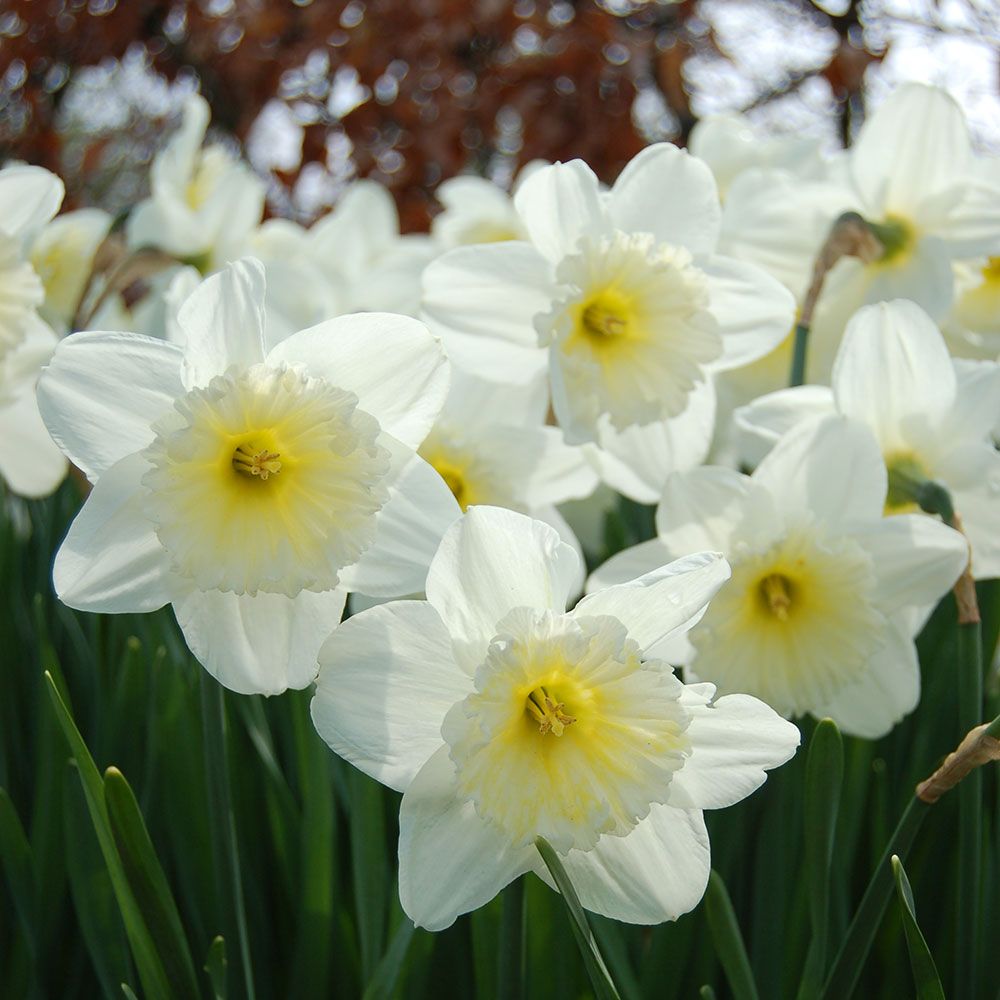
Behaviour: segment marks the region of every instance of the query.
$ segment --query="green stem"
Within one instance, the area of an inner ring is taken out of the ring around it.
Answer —
[[[820,1000],[847,1000],[855,987],[894,888],[891,858],[893,854],[905,858],[919,828],[931,806],[914,796],[910,799],[894,832],[880,859],[842,943],[820,996]]]
[[[199,669],[204,746],[209,806],[212,825],[212,844],[216,873],[227,871],[231,882],[231,895],[227,908],[237,929],[247,1000],[255,1000],[255,994],[235,823],[232,805],[226,750],[226,717],[223,687],[204,670]]]
[[[956,938],[954,997],[978,996],[978,968],[981,913],[982,791],[982,770],[976,768],[959,783],[958,864]],[[982,657],[981,624],[977,621],[958,625],[958,679],[959,733],[965,734],[980,724],[982,708]]]
[[[576,891],[557,853],[543,837],[537,837],[535,844],[565,902],[572,930],[581,954],[597,1000],[621,1000],[597,945]]]
[[[806,371],[808,340],[810,331],[809,324],[799,323],[795,326],[793,356],[789,380],[789,387],[796,387],[804,384]]]
[[[524,1000],[526,995],[525,982],[525,905],[524,877],[517,879],[505,889],[502,899],[502,915],[499,939],[499,961],[497,995],[498,1000]]]

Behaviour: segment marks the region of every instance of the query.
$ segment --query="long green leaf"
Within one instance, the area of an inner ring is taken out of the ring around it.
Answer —
[[[46,672],[45,676],[55,713],[75,759],[95,832],[109,873],[130,945],[147,1000],[165,1000],[176,995],[166,975],[154,941],[151,936],[128,884],[110,827],[104,795],[104,785],[99,772],[50,674]]]
[[[213,1000],[227,1000],[226,974],[227,960],[225,940],[222,936],[216,936],[213,940],[208,952],[204,968],[208,974],[212,990]]]
[[[570,919],[570,923],[592,985],[598,1000],[621,1000],[598,947],[574,887],[557,853],[544,838],[538,837],[535,842],[537,848],[563,898]]]
[[[348,776],[348,783],[351,806],[349,820],[350,827],[352,874],[361,956],[362,981],[370,980],[384,948],[385,933],[390,880],[386,846],[385,820],[382,787],[363,773],[352,768]]]
[[[891,861],[910,961],[917,993],[917,1000],[945,1000],[945,994],[932,956],[917,922],[912,892],[904,867],[898,856],[893,855]]]
[[[502,914],[497,951],[499,956],[497,987],[497,1000],[523,1000],[526,996],[526,978],[525,922],[526,902],[523,878],[518,878],[502,892]]]
[[[710,874],[708,885],[704,900],[705,910],[716,952],[724,970],[735,1000],[758,1000],[758,993],[750,963],[729,894],[721,877],[713,870]]]
[[[416,929],[411,921],[404,917],[400,922],[393,935],[389,947],[378,964],[374,974],[363,994],[363,1000],[383,1000],[392,994],[400,975]]]
[[[5,789],[0,786],[0,861],[14,904],[15,911],[32,955],[37,957],[37,940],[35,918],[36,879],[31,848],[15,807]]]
[[[157,943],[165,971],[174,988],[180,995],[198,997],[199,991],[193,962],[175,901],[160,864],[132,789],[120,771],[110,766],[104,775],[104,790],[110,826],[129,885],[153,938]]]
[[[804,806],[804,845],[812,936],[799,993],[800,1000],[808,1000],[817,994],[822,984],[826,968],[829,915],[830,869],[843,774],[843,746],[839,730],[832,719],[824,719],[817,724],[810,742],[807,761]]]

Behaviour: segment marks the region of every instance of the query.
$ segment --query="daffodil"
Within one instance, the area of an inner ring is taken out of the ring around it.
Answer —
[[[324,645],[312,712],[315,726],[331,748],[377,780],[404,792],[400,811],[399,884],[402,907],[416,924],[434,930],[449,926],[458,915],[482,905],[517,877],[531,870],[551,881],[534,844],[542,836],[559,852],[585,908],[633,923],[653,923],[675,918],[698,903],[709,874],[709,843],[701,811],[738,802],[765,781],[766,771],[790,758],[799,740],[799,732],[754,698],[738,695],[715,700],[712,684],[683,685],[668,665],[647,653],[654,644],[684,635],[729,574],[725,559],[702,552],[585,599],[566,612],[578,557],[548,525],[499,508],[474,507],[446,533],[427,577],[427,601],[394,602],[351,617]]]
[[[807,386],[784,390],[762,397],[736,413],[744,460],[754,464],[788,429],[816,414],[837,412],[869,426],[878,442],[889,474],[887,514],[916,510],[912,491],[921,481],[936,480],[949,489],[973,548],[972,569],[977,579],[1000,576],[1000,456],[990,438],[1000,410],[1000,365],[993,361],[952,362],[941,334],[926,313],[912,302],[901,300],[862,308],[849,323],[833,371],[833,387]]]
[[[1000,354],[1000,254],[991,257],[955,263],[956,298],[951,311],[941,326],[951,351],[955,356],[978,360],[995,360]]]
[[[151,169],[151,197],[140,203],[129,216],[127,230],[129,245],[136,248],[155,247],[177,258],[194,264],[207,273],[238,257],[253,229],[259,224],[264,204],[264,182],[222,145],[214,144],[202,147],[211,114],[207,102],[198,95],[191,95],[185,105],[181,126],[154,159]]]
[[[706,165],[673,146],[661,143],[644,150],[628,164],[609,193],[601,190],[596,177],[581,160],[538,168],[518,189],[514,203],[531,240],[455,248],[430,265],[424,273],[423,318],[444,337],[454,363],[484,377],[529,382],[547,369],[553,410],[569,442],[599,441],[604,427],[616,433],[675,417],[685,411],[692,393],[712,372],[744,364],[768,352],[785,336],[793,320],[791,294],[755,266],[715,254],[721,213],[714,181]]]
[[[722,692],[745,691],[761,698],[785,716],[831,716],[845,732],[872,738],[885,734],[919,700],[919,671],[912,635],[921,610],[940,599],[968,563],[968,544],[958,532],[921,514],[882,517],[889,483],[878,444],[868,428],[841,416],[803,421],[782,438],[750,477],[722,467],[706,467],[670,476],[656,515],[659,537],[614,556],[592,576],[590,587],[597,590],[637,576],[668,559],[710,547],[722,551],[732,564],[732,580],[721,590],[682,648],[654,652],[685,664],[694,677],[715,683]]]
[[[387,596],[419,590],[443,530],[460,512],[444,482],[414,451],[433,422],[447,392],[447,366],[440,347],[417,321],[382,313],[342,317],[300,332],[267,352],[263,338],[264,269],[249,258],[206,280],[192,293],[178,315],[184,346],[135,335],[87,332],[63,340],[39,383],[39,406],[52,436],[95,486],[55,558],[54,583],[61,600],[77,609],[102,612],[151,611],[170,602],[192,650],[209,671],[233,691],[271,693],[308,684],[314,675],[316,651],[341,616],[346,588]]]

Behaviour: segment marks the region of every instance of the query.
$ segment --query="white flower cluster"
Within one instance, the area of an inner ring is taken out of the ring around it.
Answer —
[[[534,842],[544,837],[561,856],[586,908],[634,923],[672,919],[698,903],[709,876],[709,845],[702,812],[744,799],[799,745],[794,715],[828,715],[852,735],[882,736],[919,701],[915,634],[968,564],[978,578],[1000,571],[1000,164],[973,157],[962,112],[944,91],[910,84],[877,109],[848,153],[825,159],[807,140],[757,140],[745,122],[719,119],[698,126],[689,153],[664,143],[644,149],[607,190],[583,162],[529,165],[509,197],[484,179],[447,180],[430,237],[401,236],[390,194],[372,182],[356,181],[333,212],[308,229],[280,219],[261,223],[265,186],[223,146],[203,146],[209,110],[197,96],[151,170],[151,195],[125,222],[127,246],[173,259],[138,301],[110,285],[96,298],[89,271],[111,220],[92,209],[56,217],[62,184],[36,167],[0,171],[0,472],[15,492],[40,496],[58,485],[68,457],[93,486],[55,559],[54,586],[66,605],[93,612],[146,612],[170,604],[194,656],[230,690],[266,694],[317,684],[312,718],[332,750],[402,794],[399,894],[417,924],[441,929],[529,869],[549,879]],[[559,507],[610,492],[656,504],[656,538],[616,554],[585,581],[581,546]],[[806,386],[788,389],[792,331],[821,245],[844,211],[859,212],[883,247],[877,260],[837,262],[815,309]],[[964,522],[966,537],[917,507],[920,485],[945,486]],[[348,592],[369,606],[340,623]],[[72,333],[84,301],[88,330]]]

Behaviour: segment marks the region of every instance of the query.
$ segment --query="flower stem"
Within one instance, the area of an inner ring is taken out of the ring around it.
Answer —
[[[255,994],[235,823],[232,807],[226,748],[226,716],[223,687],[202,668],[199,673],[208,798],[212,831],[212,846],[216,873],[228,872],[231,883],[231,895],[227,909],[230,914],[229,926],[235,923],[240,950],[246,997],[250,1000],[255,1000]]]
[[[505,889],[502,899],[502,914],[498,948],[499,960],[497,994],[498,1000],[522,1000],[526,997],[525,966],[525,912],[526,904],[523,877],[517,879]]]
[[[535,844],[565,902],[571,926],[597,1000],[621,1000],[597,945],[582,906],[570,879],[557,853],[543,837],[537,837]]]

